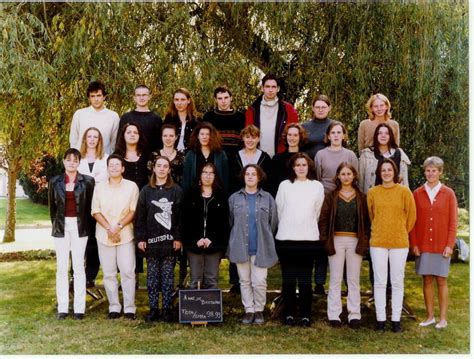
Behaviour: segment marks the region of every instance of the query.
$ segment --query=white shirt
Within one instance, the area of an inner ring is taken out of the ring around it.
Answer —
[[[83,135],[89,127],[96,127],[100,132],[102,136],[104,145],[104,153],[112,153],[115,148],[117,133],[118,132],[120,119],[117,113],[106,108],[99,111],[95,110],[91,105],[90,107],[79,109],[74,113],[70,129],[70,146],[79,150],[81,146]]]
[[[292,183],[289,179],[281,182],[276,196],[276,200],[279,222],[278,231],[275,237],[278,240],[313,241],[319,240],[319,235],[318,222],[322,205],[324,200],[324,190],[323,186],[319,181],[313,180],[300,181],[296,180]]]
[[[101,182],[108,180],[107,164],[106,162],[108,157],[108,153],[103,155],[102,159],[96,159],[93,166],[92,171],[91,171],[88,163],[87,158],[82,158],[79,165],[78,170],[79,173],[93,177],[96,185]]]
[[[433,204],[434,200],[442,185],[441,182],[438,182],[438,184],[432,188],[431,188],[426,182],[424,186],[427,193],[429,197],[431,204]]]

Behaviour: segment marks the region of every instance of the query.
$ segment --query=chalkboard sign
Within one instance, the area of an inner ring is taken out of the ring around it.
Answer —
[[[182,323],[205,322],[223,322],[222,301],[222,293],[220,289],[203,289],[201,290],[179,290],[179,322]]]

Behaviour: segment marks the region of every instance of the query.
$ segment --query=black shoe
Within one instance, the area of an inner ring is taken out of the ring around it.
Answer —
[[[320,295],[324,295],[326,294],[325,291],[323,284],[316,284],[314,291],[314,294]]]
[[[286,318],[284,320],[284,325],[290,326],[294,326],[295,324],[295,320],[293,316],[286,316]]]
[[[124,313],[124,318],[131,321],[136,319],[136,314],[134,313]]]
[[[329,323],[331,327],[336,328],[340,328],[341,326],[341,321],[339,320],[329,320]]]
[[[394,333],[401,332],[402,330],[400,321],[392,321],[392,332],[396,332]]]
[[[349,321],[349,327],[352,329],[359,329],[361,324],[361,321],[358,319],[353,319]]]
[[[170,309],[163,309],[163,321],[167,323],[171,323],[172,321],[172,314]]]
[[[378,331],[383,332],[385,329],[385,321],[378,321],[376,322],[375,331]]]
[[[95,283],[94,280],[87,280],[86,283],[86,288],[93,288],[95,287]]]
[[[62,320],[66,319],[66,318],[68,315],[68,313],[61,312],[57,314],[57,318],[58,320]]]
[[[159,309],[150,309],[149,313],[145,316],[145,322],[155,322],[160,320],[161,318],[161,313]]]
[[[110,319],[118,319],[120,317],[120,313],[118,312],[109,312],[107,318]]]
[[[73,315],[73,319],[78,320],[82,320],[84,317],[84,313],[74,313]]]
[[[241,292],[240,291],[240,286],[239,284],[235,284],[229,289],[229,293],[232,294],[239,294],[239,296]]]
[[[299,320],[299,326],[306,328],[311,326],[311,323],[309,318],[305,317],[304,317]]]

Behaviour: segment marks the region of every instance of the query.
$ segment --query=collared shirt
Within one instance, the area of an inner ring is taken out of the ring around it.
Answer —
[[[138,186],[133,182],[123,178],[119,184],[111,184],[109,180],[100,183],[95,187],[92,202],[92,207],[91,211],[92,215],[99,213],[103,215],[109,224],[116,224],[131,212],[135,212],[139,194]],[[120,242],[114,243],[108,239],[107,230],[97,222],[96,231],[96,237],[99,242],[108,246],[114,246],[127,243],[133,240],[133,224],[129,223],[119,232],[120,238]]]
[[[432,188],[426,183],[424,185],[426,191],[430,200],[431,204],[433,204],[434,200],[440,189],[442,185],[441,182],[438,182],[438,184]]]

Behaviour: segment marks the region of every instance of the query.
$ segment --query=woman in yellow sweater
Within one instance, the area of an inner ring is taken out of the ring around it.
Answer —
[[[399,184],[399,172],[395,163],[389,158],[382,160],[377,168],[377,174],[382,180],[382,184],[371,188],[367,196],[369,215],[372,223],[371,227],[370,250],[374,271],[374,294],[377,322],[375,330],[383,331],[385,327],[386,315],[386,298],[387,268],[389,262],[390,268],[390,278],[392,285],[392,311],[391,315],[392,331],[401,332],[400,320],[403,301],[405,265],[409,249],[409,243],[408,234],[414,226],[416,219],[416,208],[414,198],[408,187]]]

